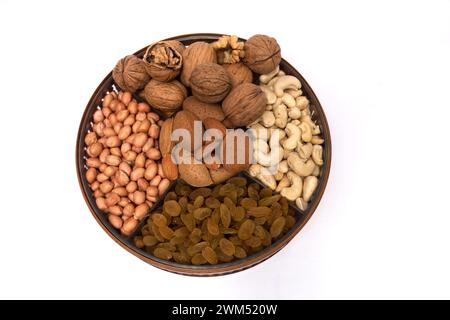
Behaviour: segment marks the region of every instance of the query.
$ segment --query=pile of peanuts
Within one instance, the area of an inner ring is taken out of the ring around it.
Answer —
[[[86,178],[89,183],[95,197],[97,207],[108,215],[108,220],[114,228],[119,229],[125,235],[131,234],[157,200],[169,187],[170,181],[165,177],[160,163],[161,155],[158,141],[160,129],[163,122],[157,114],[151,111],[151,107],[145,103],[136,101],[130,92],[110,92],[103,98],[102,105],[93,115],[92,130],[87,133],[85,137],[86,152],[88,156],[86,160]]]

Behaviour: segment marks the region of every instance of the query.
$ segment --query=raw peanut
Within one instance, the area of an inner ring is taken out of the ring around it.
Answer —
[[[136,152],[136,154],[140,154],[142,152],[142,148],[140,147],[132,146],[132,151]]]
[[[139,112],[136,116],[136,120],[141,122],[146,119],[147,119],[147,117],[145,113],[143,112]]]
[[[146,152],[146,156],[150,159],[153,160],[157,160],[161,159],[161,154],[159,150],[155,148],[151,148]]]
[[[100,185],[101,184],[97,181],[94,181],[91,185],[91,189],[94,191],[98,190]]]
[[[150,121],[146,118],[142,120],[141,124],[138,129],[137,132],[140,133],[145,133],[149,132],[150,127],[151,125]]]
[[[132,233],[137,226],[139,222],[138,220],[133,217],[131,217],[125,221],[121,229],[121,231],[124,235],[128,235]]]
[[[125,160],[130,161],[134,161],[136,159],[137,155],[138,154],[134,151],[130,150],[123,154]]]
[[[128,193],[124,187],[117,187],[115,188],[111,191],[111,192],[116,194],[122,197],[124,197],[128,195]]]
[[[125,121],[125,120],[128,116],[129,115],[129,111],[125,109],[126,110],[122,110],[118,112],[116,117],[119,122],[121,122]]]
[[[108,212],[111,214],[118,216],[122,215],[122,208],[120,206],[114,205],[116,206],[109,207]]]
[[[126,105],[127,105],[131,102],[132,98],[132,96],[130,92],[124,92],[121,99],[120,100]]]
[[[88,154],[92,157],[98,157],[103,150],[103,147],[101,143],[97,142],[89,146],[87,150]]]
[[[124,120],[123,125],[126,126],[130,126],[131,129],[131,126],[135,123],[135,119],[134,115],[130,115]]]
[[[120,217],[110,214],[108,216],[108,220],[109,222],[114,228],[119,229],[122,227],[123,223],[122,219]]]
[[[145,155],[142,153],[138,154],[135,160],[135,167],[140,168],[144,168],[146,160]]]
[[[107,166],[105,170],[103,172],[106,176],[111,177],[117,172],[117,167],[109,166]]]
[[[121,145],[121,141],[118,136],[111,136],[110,138],[109,136],[106,142],[106,146],[111,148],[120,146]]]
[[[118,136],[120,140],[124,140],[130,136],[132,130],[130,126],[128,125],[127,125],[123,127],[119,130]]]
[[[96,200],[96,204],[99,209],[103,211],[107,209],[108,207],[106,203],[106,199],[102,197],[98,197]]]
[[[156,122],[158,122],[160,119],[159,115],[153,112],[151,112],[147,114],[147,118],[150,120],[152,119]]]
[[[107,164],[103,163],[102,163],[99,168],[98,168],[100,172],[104,173],[106,169],[108,166]]]
[[[95,132],[89,132],[86,136],[84,141],[87,146],[89,146],[95,143],[96,141],[97,143],[97,136]]]
[[[119,201],[118,205],[124,208],[126,206],[129,204],[130,204],[130,200],[126,197],[128,194],[126,191],[125,196],[122,196],[121,200]]]
[[[128,109],[131,114],[136,114],[138,111],[138,106],[137,102],[133,100],[134,101],[131,101],[128,105]]]
[[[106,198],[106,205],[109,207],[115,206],[120,200],[120,196],[117,194],[112,192],[108,194]]]
[[[102,122],[101,122],[94,124],[93,129],[93,130],[99,137],[103,137],[104,135],[103,131],[105,127],[105,124]]]
[[[147,215],[148,211],[151,208],[145,203],[142,204],[137,206],[135,209],[134,213],[134,217],[139,220],[141,220]]]
[[[139,190],[144,191],[146,191],[149,186],[149,182],[145,179],[143,178],[139,178],[141,179],[138,179],[137,183]]]
[[[141,124],[141,121],[137,121],[137,119],[132,126],[132,131],[133,133],[137,133]]]
[[[94,123],[98,123],[104,120],[104,116],[101,110],[97,110],[93,115],[93,117]]]
[[[97,198],[104,197],[104,195],[98,188],[94,193],[94,198]]]
[[[111,114],[110,116],[109,114],[108,120],[110,121],[112,128],[117,122],[118,124],[118,122],[117,118],[115,114]]]
[[[127,162],[121,162],[119,166],[119,170],[120,170],[127,174],[128,175],[130,175],[132,171],[131,167],[130,166]]]
[[[147,195],[147,196],[154,197],[158,196],[158,192],[159,192],[157,187],[155,186],[149,186],[146,191]]]
[[[150,127],[149,132],[149,136],[154,139],[157,139],[159,137],[160,127],[156,124],[152,124]]]
[[[120,157],[121,157],[122,154],[120,149],[117,147],[112,148],[110,150],[110,154]]]
[[[142,102],[138,104],[138,110],[141,112],[146,112],[146,113],[151,111],[151,110],[150,106],[146,103]]]
[[[122,144],[120,150],[121,150],[121,154],[123,155],[127,152],[131,150],[132,147],[131,144],[125,142],[125,143]]]
[[[137,133],[134,139],[133,144],[135,146],[141,148],[144,146],[147,141],[148,137],[146,133]]]
[[[102,102],[102,106],[105,107],[109,107],[111,103],[114,99],[114,98],[111,94],[107,94],[104,98]]]
[[[128,203],[130,204],[125,205],[123,211],[123,215],[128,216],[133,216],[135,211],[135,207],[132,203]]]
[[[144,177],[145,169],[143,168],[135,168],[132,172],[130,176],[131,180],[133,181],[137,181],[139,179]]]
[[[86,172],[86,178],[88,182],[88,183],[92,183],[96,180],[97,174],[97,170],[94,168],[89,168]]]
[[[118,100],[114,99],[113,101],[112,99],[110,106],[109,104],[109,108],[113,111],[115,111],[117,109],[117,105],[119,102]]]
[[[116,134],[116,133],[113,128],[107,127],[109,128],[106,128],[103,130],[104,136],[108,138],[109,137],[115,136]]]
[[[166,191],[170,184],[170,180],[166,179],[162,179],[158,186],[159,196],[161,196]]]
[[[142,191],[135,191],[133,194],[133,201],[136,205],[140,205],[144,203],[146,199],[146,194]]]
[[[101,184],[102,183],[106,181],[109,180],[109,176],[105,175],[107,174],[101,173],[97,175],[97,182],[98,180]]]
[[[152,179],[151,178],[150,185],[153,186],[157,186],[159,185],[161,181],[161,177],[158,175],[156,176]]]
[[[145,170],[144,177],[149,181],[150,181],[157,175],[158,169],[158,165],[154,162],[147,166],[147,167]]]
[[[88,158],[86,161],[87,166],[91,168],[99,168],[101,164],[101,161],[97,158]]]
[[[106,181],[102,183],[101,183],[99,188],[100,190],[101,191],[106,194],[107,193],[108,193],[112,190],[114,186],[112,182],[110,181]]]
[[[145,153],[150,149],[154,147],[155,143],[153,142],[156,141],[152,138],[149,138],[146,143],[142,148],[142,151]]]
[[[120,186],[124,186],[128,185],[129,181],[130,180],[128,175],[124,172],[120,170],[118,171],[117,172],[115,176],[116,180],[116,181]]]
[[[106,158],[112,153],[108,150],[110,149],[103,149],[102,153],[100,153],[100,155],[98,157],[102,163],[106,163]]]
[[[128,193],[132,193],[136,191],[138,187],[136,182],[134,181],[129,182],[126,186],[126,189]]]
[[[113,155],[108,155],[106,158],[106,163],[111,166],[117,166],[121,163],[121,159],[117,156]]]
[[[163,169],[161,163],[158,163],[158,176],[159,174],[162,178],[166,178],[165,173],[164,175]]]
[[[158,198],[157,197],[149,196],[147,195],[146,199],[151,202],[153,203],[157,201]]]
[[[118,134],[120,130],[123,126],[123,125],[122,123],[119,123],[115,124],[113,128],[116,133],[117,134]]]

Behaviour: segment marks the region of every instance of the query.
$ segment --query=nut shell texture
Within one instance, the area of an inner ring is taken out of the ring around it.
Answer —
[[[246,41],[244,47],[245,51],[245,55],[244,62],[250,69],[256,73],[261,74],[266,74],[271,72],[278,66],[281,61],[281,51],[280,47],[275,39],[271,37],[264,35],[255,35]]]
[[[180,78],[182,83],[188,87],[190,86],[190,78],[193,71],[199,64],[212,63],[216,63],[217,59],[216,52],[209,43],[199,41],[192,44],[183,52],[183,66]]]
[[[196,67],[191,74],[190,83],[193,95],[202,102],[210,103],[214,103],[222,101],[230,91],[231,87],[231,81],[227,73],[223,67],[214,63],[207,64],[201,64]]]
[[[150,78],[145,68],[144,62],[140,59],[133,55],[129,55],[119,60],[112,72],[113,78],[116,83],[122,90],[129,91],[133,93],[143,88],[148,82]]]
[[[184,100],[187,96],[187,92],[185,87],[178,81],[174,80],[170,82],[162,82],[152,79],[145,87],[143,94],[143,96],[148,103],[154,108],[163,112],[166,116],[170,116],[178,110],[181,106]]]

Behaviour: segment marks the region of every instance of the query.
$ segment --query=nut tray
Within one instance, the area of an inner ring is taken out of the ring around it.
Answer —
[[[154,266],[175,273],[197,276],[210,276],[227,274],[247,269],[269,258],[281,249],[300,231],[310,218],[318,206],[326,186],[331,166],[331,141],[329,127],[323,110],[317,98],[309,85],[300,74],[286,61],[282,60],[279,68],[288,74],[296,77],[302,82],[302,90],[311,102],[310,108],[313,113],[313,118],[321,127],[324,141],[323,148],[323,156],[324,162],[319,179],[319,184],[306,211],[302,212],[294,204],[290,206],[296,210],[296,224],[282,237],[268,247],[248,257],[227,263],[222,263],[215,265],[185,265],[157,258],[143,250],[136,247],[133,242],[133,237],[140,233],[140,227],[145,223],[146,218],[142,220],[135,232],[128,237],[124,236],[117,230],[110,225],[105,214],[97,208],[93,194],[85,177],[87,168],[85,164],[87,156],[83,137],[91,130],[93,112],[100,108],[103,96],[109,92],[119,89],[115,84],[111,72],[105,77],[92,96],[83,114],[78,132],[76,148],[76,162],[77,174],[81,190],[86,202],[94,217],[100,225],[109,235],[115,241],[125,249],[137,257]],[[222,35],[204,33],[178,36],[166,40],[174,39],[188,45],[196,41],[214,42]],[[151,209],[151,212],[161,206],[164,196],[162,196]],[[262,183],[245,173],[238,174],[245,177],[250,181],[254,181],[262,185]],[[134,54],[140,57],[144,56],[146,47]],[[174,180],[166,192],[171,191],[178,182]],[[142,100],[141,98],[135,95],[135,100]]]

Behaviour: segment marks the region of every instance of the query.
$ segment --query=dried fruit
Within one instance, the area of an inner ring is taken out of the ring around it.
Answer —
[[[206,247],[202,249],[202,255],[209,264],[217,264],[218,262],[218,258],[214,250],[209,246]]]
[[[221,249],[223,253],[229,256],[233,256],[235,253],[235,248],[234,244],[230,241],[224,238],[222,238],[219,242],[220,249]]]
[[[150,78],[145,68],[144,62],[140,59],[134,55],[130,55],[120,59],[112,72],[113,78],[120,88],[133,93],[141,89],[149,82]]]
[[[238,233],[238,237],[243,240],[246,240],[250,238],[254,230],[255,226],[255,225],[254,221],[248,219],[244,221],[239,228]]]
[[[284,226],[285,226],[286,220],[284,217],[278,217],[273,223],[270,229],[270,233],[273,238],[275,238],[279,236],[283,230]]]
[[[180,205],[177,201],[173,200],[165,201],[165,202],[163,206],[164,212],[165,212],[171,216],[175,217],[180,215],[182,209]]]
[[[172,258],[172,254],[169,250],[162,248],[156,248],[153,253],[156,257],[165,260],[170,260]]]

